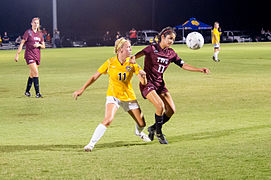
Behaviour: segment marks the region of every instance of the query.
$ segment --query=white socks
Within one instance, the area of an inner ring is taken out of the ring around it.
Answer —
[[[215,61],[216,60],[218,60],[218,57],[219,51],[216,51],[214,54]]]
[[[105,130],[106,132],[107,127],[102,124],[99,124],[95,130],[89,143],[90,146],[94,147],[95,145],[104,134]]]
[[[136,135],[140,135],[140,134],[144,129],[144,127],[137,126],[139,125],[136,123],[135,133]]]
[[[100,139],[104,134],[107,128],[105,125],[101,124],[99,124],[96,128],[89,143],[90,146],[94,147],[95,145]],[[144,127],[137,126],[139,125],[136,122],[135,134],[137,135],[141,135],[141,133],[144,129]]]

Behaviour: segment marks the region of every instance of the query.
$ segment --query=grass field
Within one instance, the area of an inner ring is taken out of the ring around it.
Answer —
[[[105,98],[107,87],[107,76],[103,76],[81,96],[77,102],[72,99],[72,92],[80,88],[106,59],[113,56],[113,47],[103,47],[72,49],[48,49],[42,50],[42,63],[40,67],[40,85],[44,99],[28,98],[23,96],[29,71],[24,61],[22,52],[18,63],[14,62],[15,51],[0,51],[0,179],[208,179],[271,179],[271,43],[246,43],[242,44],[222,44],[222,50],[220,54],[221,63],[215,63],[211,60],[213,48],[209,43],[200,50],[196,51],[189,50],[185,45],[174,45],[173,47],[179,55],[187,63],[197,67],[207,67],[211,70],[211,74],[207,75],[182,70],[173,63],[165,72],[165,80],[176,106],[176,112],[170,121],[163,128],[169,142],[169,145],[160,145],[156,138],[152,143],[145,143],[134,135],[134,123],[130,116],[120,108],[113,122],[91,153],[84,152],[83,147],[88,143],[93,132],[98,124],[103,120]],[[148,126],[154,122],[154,107],[146,100],[141,97],[138,87],[138,81],[135,76],[132,82]],[[134,53],[144,47],[133,47]],[[138,63],[143,65],[143,59],[139,59]],[[31,92],[35,95],[33,86]]]

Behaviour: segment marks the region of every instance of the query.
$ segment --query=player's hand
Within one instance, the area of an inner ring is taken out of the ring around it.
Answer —
[[[210,72],[208,68],[201,68],[201,72],[205,74],[209,74]]]
[[[78,96],[81,96],[83,92],[83,90],[81,89],[76,91],[72,94],[74,99],[77,100]]]
[[[19,56],[16,52],[15,60],[14,58],[15,62],[18,62]]]
[[[146,72],[142,70],[139,70],[139,73],[143,79],[144,78],[146,77]]]
[[[40,47],[42,45],[40,44],[34,44],[33,46],[36,48]]]
[[[146,85],[147,83],[146,72],[142,70],[139,70],[139,75],[138,73],[140,81],[140,82],[142,85]]]
[[[129,60],[130,63],[132,64],[136,64],[135,56],[131,56]]]

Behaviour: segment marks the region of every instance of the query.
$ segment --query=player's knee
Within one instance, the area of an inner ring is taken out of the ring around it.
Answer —
[[[32,71],[31,73],[32,77],[38,77],[39,75],[40,74],[36,71]]]
[[[156,107],[157,113],[159,114],[163,114],[164,110],[165,112],[165,107],[164,103],[159,103]]]

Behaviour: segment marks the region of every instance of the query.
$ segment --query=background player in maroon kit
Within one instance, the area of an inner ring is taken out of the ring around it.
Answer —
[[[18,61],[20,52],[21,52],[24,45],[26,46],[25,53],[24,57],[28,66],[30,70],[30,74],[27,83],[26,92],[25,90],[25,95],[29,97],[31,96],[30,91],[33,81],[36,93],[36,97],[38,98],[42,97],[42,96],[39,91],[39,76],[38,67],[40,64],[40,48],[44,49],[45,45],[42,32],[40,30],[40,20],[38,17],[34,17],[31,22],[32,28],[25,31],[23,38],[19,46],[18,50],[16,54],[15,59],[16,63]]]
[[[140,85],[141,93],[143,97],[148,99],[156,108],[155,115],[155,123],[148,128],[149,133],[149,137],[152,141],[155,134],[161,144],[169,144],[162,133],[162,125],[168,121],[175,112],[175,106],[171,96],[166,87],[163,78],[163,74],[169,65],[169,64],[173,62],[184,70],[200,72],[208,74],[209,70],[206,68],[197,68],[190,65],[184,63],[182,59],[178,57],[174,50],[169,47],[174,43],[176,33],[171,27],[167,27],[160,32],[158,36],[158,43],[150,45],[145,48],[141,51],[136,54],[135,59],[145,56],[144,65],[144,70],[146,73],[147,81],[148,81],[147,85]]]

